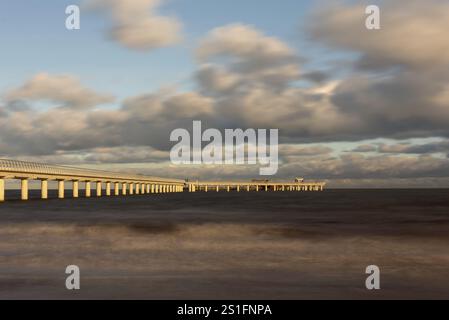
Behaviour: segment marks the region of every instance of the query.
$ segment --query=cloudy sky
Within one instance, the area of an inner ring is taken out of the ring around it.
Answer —
[[[280,167],[276,179],[304,176],[309,179],[325,179],[334,187],[449,187],[449,1],[435,0],[342,1],[252,0],[111,0],[60,1],[17,0],[0,2],[0,157],[128,171],[183,178],[236,179],[258,177],[259,166],[175,166],[169,162],[170,132],[176,128],[191,128],[193,120],[202,120],[204,126],[214,128],[278,128],[280,137]],[[65,8],[72,3],[81,7],[81,29],[69,31],[65,27]],[[381,30],[365,29],[365,9],[368,4],[378,4],[381,10]]]

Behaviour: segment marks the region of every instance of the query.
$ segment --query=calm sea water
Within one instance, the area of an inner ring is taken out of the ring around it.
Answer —
[[[227,299],[380,298],[449,298],[449,190],[330,190],[320,193],[245,193],[193,193],[83,199],[12,201],[0,205],[0,299],[26,298],[39,299],[51,298],[74,299],[82,298],[203,299]],[[81,268],[81,291],[65,290],[65,267],[74,264]],[[381,269],[381,291],[365,290],[365,267],[374,264]],[[18,197],[18,193],[13,191],[7,196]],[[38,193],[32,192],[32,197],[38,197]]]

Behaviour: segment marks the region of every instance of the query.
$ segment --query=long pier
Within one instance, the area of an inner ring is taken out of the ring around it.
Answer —
[[[65,196],[65,191],[66,183],[72,183],[72,198],[79,198],[79,193],[80,183],[85,187],[85,197],[91,197],[91,184],[93,183],[95,187],[96,196],[101,198],[104,185],[105,189],[105,196],[111,196],[156,193],[182,192],[185,184],[185,180],[163,178],[106,171],[52,165],[12,160],[0,160],[0,201],[5,201],[5,180],[10,179],[21,180],[21,200],[28,200],[29,180],[39,180],[41,184],[41,199],[48,199],[48,181],[57,181],[58,185],[58,198],[63,199]]]
[[[21,200],[29,200],[29,180],[35,180],[40,181],[41,199],[48,199],[48,181],[57,181],[57,189],[58,199],[66,198],[66,184],[71,183],[71,198],[78,198],[80,194],[80,188],[84,186],[84,197],[92,197],[92,184],[94,184],[96,197],[104,196],[110,196],[181,192],[238,191],[322,191],[325,186],[325,182],[306,182],[302,181],[294,182],[244,181],[238,182],[227,181],[217,182],[191,182],[179,179],[172,179],[141,175],[108,171],[88,169],[13,160],[6,160],[0,159],[0,202],[5,202],[5,180],[20,180],[21,186]]]

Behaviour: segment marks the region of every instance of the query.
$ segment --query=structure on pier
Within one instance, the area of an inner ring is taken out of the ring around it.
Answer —
[[[259,191],[324,191],[325,182],[305,182],[304,179],[299,182],[277,182],[264,180],[242,181],[238,182],[234,181],[225,181],[215,182],[207,181],[188,182],[188,188],[189,192],[204,191],[206,192],[211,191],[218,191],[224,190],[228,192],[233,191],[254,191],[258,192]]]
[[[84,186],[84,197],[91,197],[91,183],[95,185],[96,196],[101,197],[104,189],[106,196],[111,196],[158,193],[168,193],[189,191],[193,192],[202,191],[206,192],[214,190],[237,191],[311,191],[322,191],[325,186],[325,182],[304,182],[304,180],[292,182],[274,182],[267,180],[258,180],[237,182],[233,181],[215,182],[193,182],[177,179],[171,179],[149,176],[79,168],[10,160],[0,160],[0,202],[5,201],[5,179],[15,179],[21,181],[21,200],[29,200],[29,189],[28,184],[30,180],[39,180],[41,185],[41,199],[48,199],[48,181],[58,181],[58,198],[63,199],[65,195],[66,183],[71,183],[72,197],[78,199],[80,186]]]

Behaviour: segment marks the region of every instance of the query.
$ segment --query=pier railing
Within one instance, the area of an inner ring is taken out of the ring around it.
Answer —
[[[23,174],[53,176],[70,176],[84,178],[97,178],[103,180],[127,180],[131,181],[136,180],[140,181],[142,180],[156,182],[184,183],[184,180],[175,179],[171,179],[149,176],[100,170],[57,165],[52,165],[40,163],[20,161],[16,160],[0,159],[0,177],[3,173],[6,174],[18,175]]]

